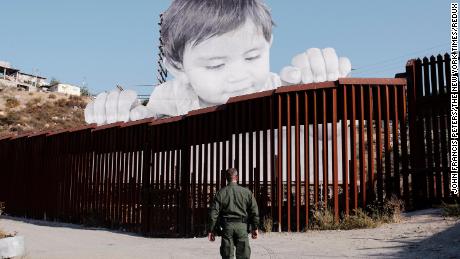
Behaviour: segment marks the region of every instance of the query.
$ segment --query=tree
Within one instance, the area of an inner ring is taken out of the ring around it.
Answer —
[[[53,77],[51,80],[49,85],[51,86],[57,84],[61,83],[60,82],[59,80]]]
[[[81,95],[84,96],[92,96],[92,95],[89,90],[88,87],[84,86],[82,87],[81,88]]]

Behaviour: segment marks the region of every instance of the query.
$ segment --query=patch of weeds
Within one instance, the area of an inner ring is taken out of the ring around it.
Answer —
[[[379,225],[378,221],[375,220],[368,215],[363,209],[359,208],[352,211],[354,212],[347,216],[344,216],[340,223],[340,229],[348,230],[352,229],[373,228],[377,227]]]
[[[5,210],[5,202],[0,202],[0,215],[3,215]]]
[[[42,98],[40,97],[36,97],[32,99],[27,103],[27,106],[35,106],[41,102],[42,100]]]
[[[49,94],[48,98],[51,99],[56,99],[56,95],[54,94]]]
[[[7,97],[5,101],[5,107],[11,109],[18,107],[20,104],[17,98],[13,97]]]
[[[313,210],[312,219],[310,226],[310,229],[319,230],[330,230],[339,229],[340,227],[340,222],[336,222],[332,208],[328,207],[326,207],[318,206],[319,209]]]
[[[262,225],[263,231],[268,233],[272,232],[273,226],[273,220],[270,216],[266,215],[268,216],[264,216],[262,221]]]
[[[9,233],[1,229],[0,230],[0,239],[2,238],[13,237],[17,235],[17,232],[11,233]]]
[[[442,215],[445,217],[455,217],[460,218],[460,203],[459,205],[456,201],[452,204],[451,202],[451,204],[443,202],[442,203],[441,208],[442,206]]]
[[[341,229],[345,230],[367,228],[374,228],[384,223],[391,223],[400,222],[402,218],[402,212],[404,209],[404,202],[395,196],[394,196],[380,204],[376,202],[368,206],[366,210],[359,208],[354,210],[348,215],[342,215],[339,219],[335,219],[333,209],[330,207],[326,207],[318,205],[318,209],[312,210],[312,219],[308,229],[321,230],[334,230]]]
[[[367,208],[369,212],[372,219],[380,223],[396,223],[401,221],[402,217],[402,213],[404,210],[404,202],[396,196],[392,196],[391,198],[384,200],[383,204],[376,202],[369,204]]]

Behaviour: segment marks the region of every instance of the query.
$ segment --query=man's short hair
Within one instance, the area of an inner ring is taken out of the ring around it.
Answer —
[[[233,177],[238,176],[238,172],[237,169],[233,168],[231,168],[227,170],[226,174],[226,178],[228,182],[231,182],[233,179]]]
[[[174,0],[169,7],[163,14],[163,22],[161,28],[161,38],[166,60],[174,67],[179,68],[183,61],[183,55],[186,44],[193,43],[193,47],[201,42],[214,36],[218,36],[236,29],[244,24],[247,19],[251,19],[257,27],[261,29],[266,40],[271,41],[272,27],[273,23],[269,9],[261,0]]]

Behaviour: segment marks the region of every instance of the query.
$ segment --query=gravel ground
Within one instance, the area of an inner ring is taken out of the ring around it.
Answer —
[[[252,258],[388,258],[460,258],[460,219],[442,218],[440,209],[430,209],[404,214],[402,222],[393,224],[386,224],[374,229],[367,229],[343,231],[311,231],[304,233],[276,233],[262,234],[258,240],[251,240]],[[128,258],[219,258],[220,237],[213,244],[205,238],[171,239],[163,238],[146,238],[136,235],[101,229],[86,229],[77,225],[31,220],[2,216],[0,220],[0,228],[7,231],[16,231],[25,237],[26,248],[27,254],[23,258]]]

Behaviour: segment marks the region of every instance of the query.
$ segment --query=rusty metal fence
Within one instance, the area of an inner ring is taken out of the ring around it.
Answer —
[[[193,111],[184,116],[155,120],[148,119],[127,123],[117,123],[98,127],[94,125],[62,132],[46,132],[0,139],[0,200],[6,202],[7,212],[11,215],[79,223],[92,220],[111,228],[120,228],[150,236],[185,236],[204,233],[209,205],[216,192],[226,184],[222,172],[233,166],[240,172],[240,184],[254,192],[261,216],[273,219],[273,231],[302,231],[309,223],[313,209],[319,206],[331,206],[336,217],[395,195],[410,203],[414,203],[414,190],[424,181],[414,181],[414,175],[420,174],[409,160],[409,150],[415,150],[409,130],[409,124],[406,79],[372,79],[346,78],[339,81],[280,87],[276,90],[232,98],[224,105]],[[442,162],[446,153],[440,153]]]
[[[424,207],[429,206],[434,203],[438,203],[442,200],[450,200],[459,196],[453,196],[449,189],[450,155],[449,137],[450,135],[450,97],[451,86],[450,63],[450,55],[446,54],[408,61],[406,68],[406,74],[408,81],[408,91],[410,111],[409,115],[411,128],[410,136],[411,150],[415,151],[411,157],[412,173],[414,177],[414,205],[417,207]]]

